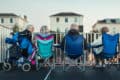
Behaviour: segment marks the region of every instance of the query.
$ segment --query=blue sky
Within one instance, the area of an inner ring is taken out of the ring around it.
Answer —
[[[30,22],[30,23],[34,24],[37,28],[41,26],[42,25],[49,25],[49,16],[52,14],[59,12],[63,12],[67,11],[72,12],[76,12],[81,14],[84,15],[84,21],[85,31],[88,31],[88,29],[90,30],[92,25],[98,20],[106,18],[120,18],[120,0],[0,0],[0,12],[4,13],[6,12],[11,13],[9,12],[15,13],[19,15],[27,15]]]

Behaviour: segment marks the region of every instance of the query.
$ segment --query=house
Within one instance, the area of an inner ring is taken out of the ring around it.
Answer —
[[[69,12],[59,12],[61,13],[57,13],[50,16],[50,26],[52,31],[59,32],[65,32],[68,28],[69,30],[70,25],[74,23],[78,25],[79,25],[80,31],[81,32],[83,32],[83,15],[77,13]]]
[[[19,27],[21,31],[22,30],[24,29],[24,25],[28,22],[27,19],[27,15],[26,17],[25,15],[23,19],[22,17],[17,15],[13,13],[0,13],[0,24],[9,28],[13,28],[13,27],[16,23]]]
[[[113,19],[109,18],[107,19],[105,19],[97,21],[98,22],[94,24],[92,28],[93,28],[93,32],[98,32],[99,33],[103,27],[108,27],[111,34],[112,32],[112,34],[119,33],[120,31],[120,18],[111,18]]]

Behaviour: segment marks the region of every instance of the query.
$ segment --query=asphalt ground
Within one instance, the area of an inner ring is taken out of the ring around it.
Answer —
[[[106,68],[90,68],[92,67],[86,68],[87,69],[83,72],[81,72],[78,68],[74,67],[71,68],[67,71],[63,71],[62,67],[57,67],[53,70],[52,71],[48,77],[48,79],[46,80],[120,80],[120,70],[117,68],[113,66],[114,67],[108,68],[110,69]],[[44,80],[44,79],[49,71],[49,68],[42,68],[38,71],[34,70],[32,70],[29,72],[24,72],[20,70],[14,70],[7,72],[6,72],[2,70],[0,72],[0,80]]]

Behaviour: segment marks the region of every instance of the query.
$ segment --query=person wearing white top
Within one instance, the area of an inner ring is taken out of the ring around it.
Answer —
[[[99,63],[101,60],[101,54],[103,50],[102,41],[102,35],[97,38],[99,39],[97,39],[90,44],[90,46],[94,49],[92,49],[95,57],[96,59],[96,64],[100,64]],[[103,27],[101,30],[101,34],[104,33],[109,33],[109,29],[107,27]],[[102,46],[99,46],[100,45]],[[97,46],[99,47],[96,47]]]

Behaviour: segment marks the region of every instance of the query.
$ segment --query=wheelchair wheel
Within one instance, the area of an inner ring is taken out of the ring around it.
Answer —
[[[31,65],[28,63],[24,63],[22,66],[22,70],[25,72],[29,72],[31,69]]]
[[[9,63],[4,63],[2,67],[3,70],[6,71],[10,71],[12,69],[12,65]]]

